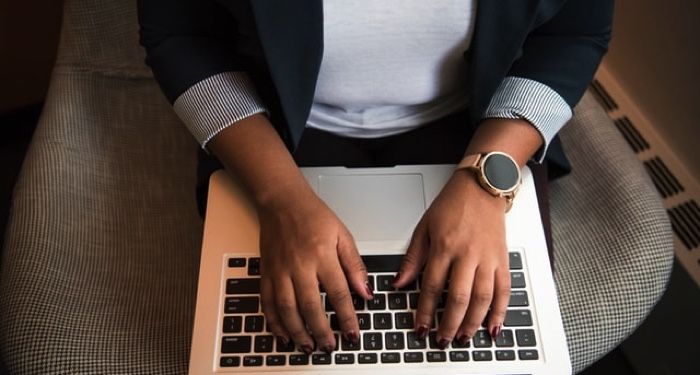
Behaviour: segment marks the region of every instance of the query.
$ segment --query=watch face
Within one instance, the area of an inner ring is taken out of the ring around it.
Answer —
[[[509,156],[499,153],[489,153],[486,157],[483,163],[483,170],[484,176],[490,185],[497,189],[504,191],[510,191],[516,188],[518,184],[520,176],[518,165]]]

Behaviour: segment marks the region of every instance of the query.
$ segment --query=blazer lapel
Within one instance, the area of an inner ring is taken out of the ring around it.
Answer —
[[[307,121],[313,98],[323,53],[323,19],[322,0],[250,0],[260,40],[276,90],[279,96],[283,113],[291,134],[293,143],[297,145]]]

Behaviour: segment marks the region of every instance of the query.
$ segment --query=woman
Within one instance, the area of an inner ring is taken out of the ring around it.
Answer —
[[[142,44],[146,47],[147,61],[168,99],[200,144],[243,182],[258,206],[261,229],[261,302],[270,330],[284,341],[293,340],[306,354],[318,349],[330,352],[337,345],[318,297],[318,283],[323,285],[337,314],[345,340],[359,340],[359,329],[350,297],[350,289],[366,299],[373,298],[365,269],[348,229],[315,194],[299,172],[298,165],[380,165],[453,162],[494,151],[506,153],[517,166],[545,161],[559,175],[569,167],[554,135],[569,118],[608,46],[613,0],[456,0],[426,1],[248,0],[143,0],[138,3]],[[470,339],[486,317],[488,330],[494,337],[500,332],[509,298],[510,284],[505,236],[505,212],[509,201],[484,190],[471,170],[458,168],[419,222],[393,285],[403,287],[423,273],[414,329],[423,338],[434,325],[435,305],[449,279],[448,302],[436,333],[440,348],[455,340],[464,342]]]

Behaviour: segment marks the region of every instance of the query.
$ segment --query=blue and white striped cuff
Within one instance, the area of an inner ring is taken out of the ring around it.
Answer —
[[[543,140],[543,145],[532,158],[537,162],[541,164],[552,139],[557,133],[572,117],[572,110],[562,97],[548,86],[539,82],[525,78],[509,76],[505,78],[495,93],[483,117],[490,118],[524,119],[533,125],[541,133]]]
[[[218,133],[234,123],[252,115],[266,111],[254,87],[253,83],[245,72],[239,71],[229,71],[214,75],[199,82],[189,88],[174,101],[174,111],[185,124],[202,147],[206,149],[206,144]]]

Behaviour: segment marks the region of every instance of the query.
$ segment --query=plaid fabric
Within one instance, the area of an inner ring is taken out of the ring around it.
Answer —
[[[143,53],[137,43],[135,1],[67,0],[59,54],[45,108],[15,190],[0,277],[0,358],[12,374],[167,374],[186,373],[194,309],[202,225],[196,211],[194,192],[197,144],[177,118],[143,64]],[[664,287],[670,271],[672,243],[668,219],[649,180],[606,115],[590,97],[584,97],[571,124],[561,132],[574,168],[573,174],[551,185],[551,199],[557,283],[574,368],[578,371],[610,350],[636,327],[653,306]]]

